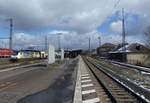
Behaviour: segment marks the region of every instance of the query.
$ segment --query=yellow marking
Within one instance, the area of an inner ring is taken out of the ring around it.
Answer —
[[[12,83],[10,84],[5,87],[0,89],[0,92],[9,88],[10,87],[14,86],[18,83]]]
[[[6,86],[12,83],[10,82],[4,82],[6,83],[2,83],[1,82],[0,87]]]

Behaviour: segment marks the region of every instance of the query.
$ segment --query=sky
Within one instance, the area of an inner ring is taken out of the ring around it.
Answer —
[[[99,42],[98,37],[102,37],[101,38],[102,45],[103,44],[108,42],[116,44],[121,43],[122,21],[121,23],[122,17],[121,11],[123,7],[125,11],[125,17],[126,41],[129,43],[135,43],[135,42],[145,44],[145,38],[144,33],[147,29],[150,24],[150,11],[149,13],[150,8],[149,3],[150,5],[150,0],[91,0],[36,0],[32,0],[28,1],[24,0],[0,0],[0,38],[6,37],[5,38],[9,37],[9,23],[8,19],[11,18],[13,19],[13,49],[24,49],[30,47],[40,48],[44,49],[45,37],[48,36],[48,43],[53,44],[58,49],[58,34],[61,33],[60,37],[61,47],[71,49],[88,49],[88,41],[91,37],[91,48],[95,48],[99,46]],[[8,39],[0,39],[0,47],[3,48],[8,47]]]

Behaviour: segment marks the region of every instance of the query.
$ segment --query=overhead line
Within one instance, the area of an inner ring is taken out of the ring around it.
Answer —
[[[114,6],[114,9],[117,7],[120,2],[120,0],[118,0]]]
[[[118,0],[114,5],[111,11],[110,10],[110,14],[112,14],[116,7],[117,7],[121,0]],[[109,13],[107,17],[106,15],[106,19],[109,15]]]

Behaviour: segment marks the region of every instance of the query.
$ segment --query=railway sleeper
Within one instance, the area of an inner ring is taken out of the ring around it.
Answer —
[[[129,95],[129,93],[125,92],[112,92],[113,94],[120,95]],[[130,96],[131,96],[131,95],[130,94]]]
[[[117,93],[113,93],[114,97],[119,98],[117,99],[129,100],[133,100],[137,101],[134,96],[130,95],[129,96],[126,92],[122,93],[118,92],[120,93],[115,92]]]
[[[124,92],[129,93],[127,91],[120,89],[110,89],[111,92],[117,92],[122,93]]]
[[[136,99],[118,99],[116,100],[120,103],[138,103]]]
[[[118,95],[115,97],[119,98],[128,99],[132,99],[135,98],[127,95]]]
[[[113,86],[109,88],[111,88],[112,89],[117,90],[121,90],[123,89],[118,86]]]

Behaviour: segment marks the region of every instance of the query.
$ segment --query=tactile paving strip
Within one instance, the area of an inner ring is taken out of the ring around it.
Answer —
[[[81,66],[81,87],[82,99],[82,103],[99,103],[100,101],[100,100],[97,95],[96,91],[94,87],[94,83],[93,85],[92,80],[89,73],[87,71],[84,63],[82,61]]]

